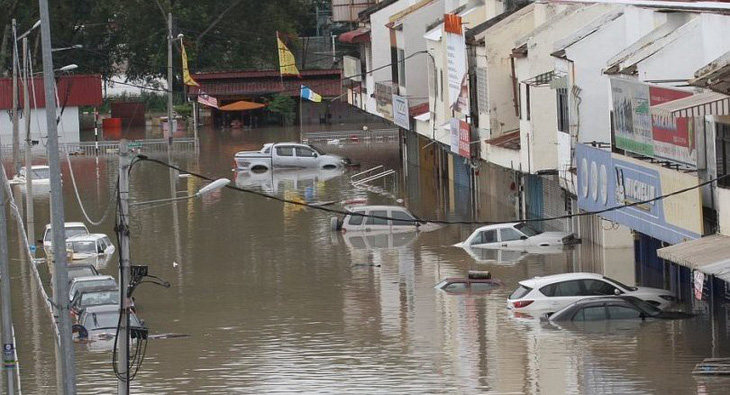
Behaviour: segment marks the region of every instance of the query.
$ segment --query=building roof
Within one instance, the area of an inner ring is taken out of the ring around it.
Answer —
[[[299,96],[301,85],[306,85],[321,96],[332,97],[341,95],[341,69],[333,70],[301,70],[301,79],[293,76],[286,76],[282,78],[278,70],[252,71],[238,71],[194,74],[193,78],[202,86],[189,88],[188,95],[193,96],[203,93],[217,98],[230,99],[277,93],[286,94],[293,96]]]
[[[719,234],[699,238],[698,239],[662,248],[657,250],[657,255],[661,258],[665,259],[686,267],[692,270],[697,270],[709,275],[713,275],[726,281],[730,282],[730,236]]]
[[[58,101],[57,106],[77,107],[82,106],[100,106],[102,103],[102,90],[101,75],[95,74],[93,75],[63,75],[57,79]],[[31,108],[45,108],[45,94],[43,77],[38,76],[32,79],[31,89],[30,90]],[[12,78],[0,78],[0,110],[12,109]],[[19,103],[24,103],[23,90],[20,88],[19,99]]]
[[[340,34],[338,38],[341,42],[353,44],[368,42],[370,41],[370,31],[371,31],[369,27],[360,27],[360,28]]]
[[[702,87],[721,93],[728,95],[730,95],[730,50],[723,55],[697,71],[694,76],[695,78],[689,81],[690,85]]]
[[[565,49],[593,34],[598,31],[607,24],[623,16],[624,12],[621,8],[619,10],[602,15],[592,21],[587,25],[573,34],[556,43],[555,50],[551,55],[558,57],[565,57]]]
[[[515,8],[506,11],[486,21],[481,23],[466,31],[465,34],[466,41],[471,41],[480,40],[485,37],[477,37],[493,26],[505,19],[511,16],[532,3],[519,3]]]

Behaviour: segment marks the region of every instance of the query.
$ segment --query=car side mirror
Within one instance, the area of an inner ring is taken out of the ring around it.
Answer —
[[[522,240],[527,240],[528,238],[528,237],[524,235],[519,238]]]

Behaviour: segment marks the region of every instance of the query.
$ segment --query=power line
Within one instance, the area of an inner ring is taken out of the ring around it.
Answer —
[[[595,215],[650,203],[664,199],[703,187],[717,181],[730,177],[730,173],[710,180],[670,193],[641,201],[638,201],[623,205],[610,207],[605,209],[551,217],[534,218],[530,219],[506,221],[451,221],[434,219],[416,218],[418,222],[426,222],[445,225],[484,225],[507,224],[518,222],[544,222],[548,221]],[[344,215],[349,215],[353,212],[343,210],[330,208],[314,204],[292,200],[254,190],[242,188],[228,184],[226,188],[240,192],[247,193],[274,200],[287,204],[291,204],[335,214]],[[137,160],[151,162],[209,181],[213,181],[216,179],[197,173],[193,172],[159,160],[150,158],[144,155],[136,155]],[[399,220],[401,219],[385,216],[366,214],[356,214],[361,217],[389,220]]]

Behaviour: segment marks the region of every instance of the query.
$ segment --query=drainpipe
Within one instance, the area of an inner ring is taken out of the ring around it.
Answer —
[[[515,115],[519,117],[519,105],[518,100],[517,81],[515,67],[515,59],[513,54],[510,54],[510,60],[512,76],[511,77],[512,81],[513,99],[513,103],[515,111]]]

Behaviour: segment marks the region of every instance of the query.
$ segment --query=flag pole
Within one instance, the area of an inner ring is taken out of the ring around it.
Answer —
[[[302,96],[302,86],[300,85],[299,103],[300,133],[300,140],[303,136],[303,117]]]

